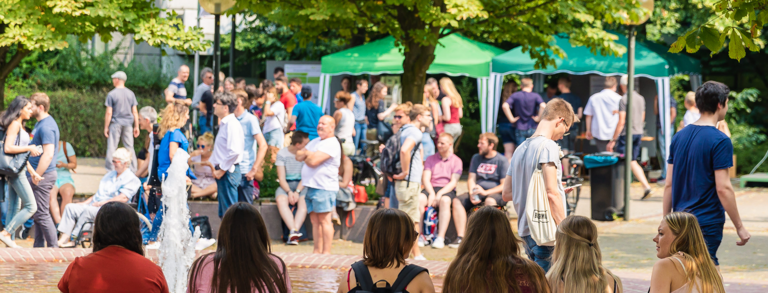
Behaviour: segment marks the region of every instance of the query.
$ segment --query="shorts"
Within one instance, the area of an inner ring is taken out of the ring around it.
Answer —
[[[719,261],[717,257],[717,250],[718,250],[723,238],[724,223],[717,224],[712,224],[701,226],[701,230],[709,253],[711,258],[717,267],[719,265]]]
[[[534,134],[536,130],[535,128],[531,128],[533,129],[521,130],[516,130],[515,135],[515,141],[518,146],[522,144],[523,142]]]
[[[281,129],[275,129],[266,133],[265,134],[265,138],[268,145],[280,148],[283,148],[284,135]]]
[[[641,141],[642,135],[638,134],[632,136],[633,145],[632,148],[632,160],[637,160],[639,156],[641,148]],[[626,136],[623,135],[619,137],[617,142],[615,151],[616,153],[625,154],[626,142]]]
[[[355,151],[355,147],[354,143],[351,139],[347,139],[344,143],[341,144],[343,154],[347,156],[351,156],[354,155]]]
[[[402,180],[397,180],[395,183],[395,191],[396,197],[399,203],[398,209],[410,216],[414,223],[422,222],[420,219],[419,202],[418,198],[420,186],[419,182],[410,182]]]
[[[473,207],[477,206],[470,201],[469,192],[457,197],[457,198],[468,213]],[[506,202],[502,200],[502,194],[493,194],[488,196],[484,196],[478,195],[481,201],[478,205],[483,205],[487,197],[491,197],[496,201],[498,206],[505,206]]]
[[[70,176],[59,176],[61,177],[57,177],[55,184],[57,187],[58,188],[62,188],[60,187],[66,184],[71,184],[74,188],[75,184],[73,178]]]
[[[336,191],[331,191],[307,187],[304,189],[309,189],[306,193],[305,200],[307,207],[307,213],[324,213],[331,212],[335,206],[336,202]]]
[[[568,135],[563,137],[562,139],[557,141],[557,144],[562,148],[560,149],[564,151],[575,152],[576,150],[576,138],[578,135],[578,129],[579,129],[577,124],[575,124],[569,131]]]
[[[301,181],[302,180],[288,180],[287,182],[291,191],[295,191]],[[288,195],[287,191],[283,190],[282,187],[278,186],[276,190],[275,197],[282,196],[286,196]],[[306,196],[308,188],[303,188],[301,192],[300,193],[300,197],[302,197]]]
[[[513,124],[511,123],[501,123],[497,125],[497,127],[498,133],[501,140],[502,144],[511,143],[515,143],[515,128]]]
[[[451,200],[452,203],[453,199],[457,197],[455,188],[454,190],[451,191],[443,195],[444,196],[448,196]],[[433,186],[435,193],[437,193],[443,188],[441,187],[435,187]],[[427,196],[429,196],[429,194],[426,189],[423,189],[421,193]],[[438,200],[439,200],[439,198],[435,199]]]

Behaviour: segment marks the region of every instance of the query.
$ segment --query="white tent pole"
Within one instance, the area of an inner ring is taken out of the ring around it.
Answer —
[[[488,118],[489,114],[488,109],[487,88],[488,84],[488,78],[478,77],[480,78],[476,78],[477,82],[478,98],[480,104],[481,118],[481,129],[483,132],[487,131],[488,125]]]
[[[494,86],[492,90],[489,94],[493,97],[494,102],[493,113],[493,123],[492,132],[494,131],[498,120],[499,110],[499,106],[502,101],[505,97],[501,97],[502,89],[503,87],[504,75],[500,74],[492,74],[492,77]]]
[[[663,78],[663,87],[665,100],[664,115],[665,119],[663,120],[666,122],[664,126],[665,130],[664,134],[665,136],[665,145],[667,157],[664,158],[666,163],[667,158],[669,154],[672,137],[672,130],[671,126],[673,121],[670,121],[671,115],[671,110],[669,107],[670,103],[668,102],[672,99],[670,87],[670,78],[668,77]],[[669,173],[667,176],[671,176]]]

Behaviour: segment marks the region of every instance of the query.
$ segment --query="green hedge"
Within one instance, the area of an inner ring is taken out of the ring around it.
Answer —
[[[49,112],[56,120],[61,132],[61,139],[71,143],[78,156],[89,157],[105,157],[107,140],[103,134],[105,109],[104,103],[107,94],[112,88],[99,88],[97,89],[71,89],[51,91],[45,91],[50,98],[51,106]],[[136,95],[139,104],[138,108],[146,106],[153,106],[159,113],[166,103],[165,103],[160,92],[155,90],[132,89]],[[142,149],[147,134],[145,131],[138,138],[134,140],[135,150]],[[37,91],[30,89],[29,88],[18,93],[27,96]],[[6,104],[15,97],[6,97]]]

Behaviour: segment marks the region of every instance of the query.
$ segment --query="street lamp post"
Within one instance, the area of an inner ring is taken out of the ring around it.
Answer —
[[[215,16],[214,49],[213,47],[214,70],[213,68],[214,82],[213,89],[214,93],[217,91],[220,83],[219,79],[220,65],[220,18],[221,14],[235,5],[236,1],[234,0],[199,0],[199,5],[207,12]],[[218,122],[217,116],[213,115],[213,127],[214,135],[216,135]]]
[[[632,152],[633,148],[632,129],[632,104],[633,94],[635,90],[634,73],[635,49],[635,27],[647,21],[650,17],[653,11],[654,5],[654,0],[638,0],[642,8],[648,10],[636,22],[628,21],[627,23],[629,32],[628,43],[628,52],[627,75],[628,79],[627,94],[627,104],[625,124],[625,128],[626,132],[625,137],[626,142],[625,146],[625,159],[624,206],[624,218],[626,221],[630,220],[630,187],[632,180],[631,164],[633,155]]]

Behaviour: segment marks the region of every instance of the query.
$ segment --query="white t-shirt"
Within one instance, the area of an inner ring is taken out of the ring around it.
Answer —
[[[286,110],[284,106],[280,101],[276,101],[275,103],[271,104],[270,108],[274,115],[275,116],[267,116],[267,120],[266,118],[263,129],[263,133],[267,133],[273,130],[278,129],[282,129],[285,124],[285,120]]]
[[[621,98],[615,91],[609,89],[605,89],[591,96],[584,110],[583,114],[592,116],[591,130],[592,134],[596,139],[603,140],[612,140],[619,118],[618,111]]]
[[[696,112],[689,110],[684,114],[683,121],[683,125],[684,127],[694,123],[695,122],[699,120],[701,116],[700,112]]]
[[[320,151],[332,156],[318,166],[313,168],[304,163],[301,172],[301,177],[304,186],[334,192],[339,190],[338,177],[341,155],[341,148],[339,142],[334,136],[323,140],[319,137],[314,139],[307,144],[306,149],[313,152]]]

